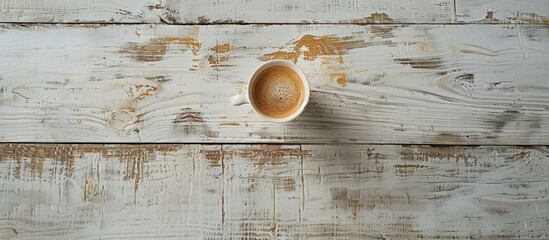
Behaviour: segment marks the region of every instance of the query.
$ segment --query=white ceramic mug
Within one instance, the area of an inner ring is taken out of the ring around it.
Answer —
[[[284,60],[271,60],[261,65],[255,69],[248,82],[246,92],[241,94],[232,96],[231,99],[231,103],[236,106],[237,105],[243,105],[241,104],[249,103],[255,112],[267,120],[273,122],[287,122],[292,120],[299,116],[303,111],[309,100],[310,94],[310,88],[309,83],[305,75],[301,69],[297,65],[292,62]],[[253,93],[253,87],[255,82],[262,72],[267,69],[275,66],[280,66],[289,68],[295,72],[299,77],[303,84],[304,90],[304,95],[300,105],[296,111],[290,115],[286,117],[282,118],[274,118],[266,115],[260,111],[254,102],[252,95]]]

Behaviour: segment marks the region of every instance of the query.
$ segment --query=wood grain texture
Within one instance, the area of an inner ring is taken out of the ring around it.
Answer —
[[[204,1],[186,0],[168,0],[163,3],[164,10],[162,18],[171,23],[297,23],[369,23],[448,23],[455,19],[453,1],[439,0],[400,1],[396,0],[382,1],[378,0],[368,1],[346,0],[280,0],[274,1],[270,0],[250,1],[224,0],[208,0]]]
[[[348,23],[357,24],[404,23],[482,23],[547,24],[549,20],[549,3],[544,0],[447,0],[391,1],[371,0],[367,1],[347,0],[281,0],[260,0],[250,1],[228,0],[140,0],[136,1],[122,0],[111,1],[105,0],[83,1],[52,0],[40,1],[36,0],[24,1],[0,0],[0,22],[84,23],[156,23],[173,24],[268,23]]]
[[[26,1],[0,0],[0,21],[7,22],[98,22],[121,23],[135,22],[146,23],[198,23],[202,24],[209,23],[354,23],[446,23],[455,19],[453,1],[439,0],[400,1],[396,0],[387,1],[325,0],[300,0],[296,1],[288,0],[277,1],[267,0],[244,1],[236,0],[208,0],[204,1],[190,0],[140,0],[136,1],[124,0],[111,1],[107,0],[81,1],[55,0],[40,1],[36,0]]]
[[[366,145],[94,145],[1,144],[0,149],[0,234],[1,239],[119,239],[123,238],[204,239],[264,239],[268,238],[317,239],[351,238],[356,239],[408,239],[413,238],[468,239],[549,238],[549,152],[547,147],[497,147]]]
[[[509,26],[487,25],[442,26],[352,26],[348,25],[326,26],[309,25],[303,26],[198,26],[122,25],[91,28],[86,25],[31,25],[27,26],[1,25],[0,38],[0,91],[0,141],[83,142],[307,142],[477,144],[549,144],[549,82],[547,78],[549,30],[548,26]],[[289,59],[302,68],[310,80],[312,92],[310,103],[303,115],[293,122],[286,124],[267,123],[252,112],[249,106],[232,107],[228,98],[243,91],[248,77],[257,66],[265,61],[276,58]]]
[[[544,0],[462,0],[456,0],[456,15],[458,23],[486,23],[493,24],[502,23],[525,24],[549,24],[549,2]]]
[[[160,23],[161,9],[160,0],[85,0],[81,1],[63,0],[27,0],[23,1],[15,0],[0,0],[0,22],[18,22],[22,23],[27,22],[60,23],[82,22],[103,23]]]

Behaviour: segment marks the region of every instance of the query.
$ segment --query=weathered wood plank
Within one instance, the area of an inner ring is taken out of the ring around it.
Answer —
[[[266,26],[260,25],[220,26],[119,25],[90,28],[86,25],[36,25],[24,26],[2,25],[0,36],[0,108],[0,141],[85,142],[320,142],[475,144],[549,144],[549,82],[547,78],[549,61],[549,26],[534,26],[464,25],[460,26],[367,26],[345,25]],[[297,62],[309,78],[313,89],[309,107],[301,117],[288,124],[267,123],[254,114],[248,106],[230,107],[229,97],[242,91],[249,75],[262,62],[275,58],[288,59]]]
[[[453,1],[441,0],[400,1],[396,0],[383,1],[379,0],[362,1],[350,0],[317,0],[313,1],[307,0],[279,0],[275,1],[269,0],[254,1],[218,0],[199,1],[191,0],[168,0],[163,3],[164,10],[162,18],[171,23],[301,23],[448,23],[455,19]]]
[[[549,1],[543,0],[456,0],[456,15],[458,23],[488,23],[492,24],[501,23],[528,24],[549,24]]]
[[[399,239],[422,238],[458,239],[469,238],[549,238],[549,149],[545,147],[497,147],[366,145],[125,145],[95,145],[1,144],[0,152],[0,239],[72,239],[76,238],[105,239],[117,238],[212,239],[245,238],[251,239],[280,238],[332,239],[337,238],[378,238]]]
[[[157,23],[161,22],[161,1],[157,0],[95,0],[91,1],[87,0],[83,1],[61,0],[27,0],[23,1],[15,0],[0,0],[0,22],[41,22],[45,23],[74,22],[113,23]]]
[[[0,0],[0,22],[41,22],[48,23],[57,22],[72,23],[77,22],[100,23],[143,23],[196,24],[241,23],[348,23],[359,24],[382,23],[458,23],[486,23],[547,24],[549,20],[549,3],[544,0],[460,0],[450,1],[446,0],[390,1],[323,0],[315,1],[301,0],[297,1],[287,0],[278,1],[266,0],[254,1],[220,0],[212,1],[178,0],[151,1],[147,0],[131,1],[126,0],[110,1],[105,0],[93,1],[68,1],[64,0],[30,1],[22,1]]]
[[[432,0],[404,1],[392,0],[388,1],[374,0],[367,1],[345,0],[321,0],[317,1],[301,0],[262,0],[250,1],[228,0],[205,1],[189,0],[141,0],[137,1],[123,0],[111,1],[107,0],[91,1],[69,1],[65,0],[27,1],[0,0],[0,21],[5,22],[103,22],[118,23],[123,22],[160,23],[235,23],[447,23],[455,19],[453,1],[443,0]]]

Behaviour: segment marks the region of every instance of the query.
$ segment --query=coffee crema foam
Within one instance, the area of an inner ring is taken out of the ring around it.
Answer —
[[[287,117],[297,111],[302,102],[305,90],[302,81],[296,72],[287,67],[276,66],[267,69],[260,73],[254,84],[252,92],[253,100],[256,107],[264,114],[270,117],[277,118],[282,118]]]

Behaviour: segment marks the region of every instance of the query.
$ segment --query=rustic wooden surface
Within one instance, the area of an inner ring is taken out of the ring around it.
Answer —
[[[547,1],[543,0],[468,0],[456,0],[456,18],[458,23],[487,23],[491,24],[500,23],[529,24],[549,24],[549,5]]]
[[[270,0],[241,1],[231,0],[207,0],[203,1],[187,0],[107,0],[69,1],[57,0],[37,1],[26,1],[0,0],[0,22],[84,23],[155,23],[178,24],[229,24],[252,23],[337,23],[365,24],[378,23],[510,23],[519,24],[549,24],[549,7],[546,0],[423,0],[409,1],[389,0],[385,1],[377,0],[362,1],[352,0],[301,0],[297,1],[287,0],[274,1]]]
[[[504,144],[549,144],[549,105],[547,73],[549,46],[549,26],[483,25],[442,26],[426,25],[400,26],[315,25],[177,26],[155,25],[1,25],[0,47],[5,54],[0,55],[0,102],[0,140],[8,142],[36,141],[41,142],[247,142],[383,143]],[[313,91],[308,109],[297,121],[287,124],[268,123],[253,113],[249,106],[232,107],[227,99],[243,91],[248,77],[255,68],[264,61],[277,58],[287,59],[296,62],[310,79]]]
[[[185,23],[208,24],[245,23],[385,23],[389,21],[395,21],[399,23],[444,23],[451,22],[455,17],[454,2],[446,0],[429,0],[405,1],[393,0],[385,1],[377,0],[367,1],[345,0],[324,0],[314,1],[302,0],[298,1],[288,0],[273,1],[269,0],[246,1],[226,0],[208,0],[204,1],[186,0],[121,0],[67,1],[57,0],[39,1],[23,1],[1,0],[0,21],[21,22],[85,22],[126,23],[166,23],[170,24]]]
[[[0,149],[0,171],[1,177],[0,238],[34,238],[46,236],[55,239],[116,239],[137,237],[161,239],[220,239],[229,238],[264,239],[268,238],[323,239],[345,238],[362,239],[440,238],[444,239],[467,238],[549,238],[549,152],[547,147],[474,147],[407,145],[140,145],[105,145],[3,144]]]
[[[549,239],[549,24],[549,0],[427,0],[412,1],[298,0],[214,0],[82,0],[0,0],[0,239],[468,239]],[[286,59],[296,62],[308,76],[312,86],[311,104],[296,121],[286,124],[265,123],[246,106],[231,107],[228,98],[245,90],[247,78],[256,66],[269,59]]]

